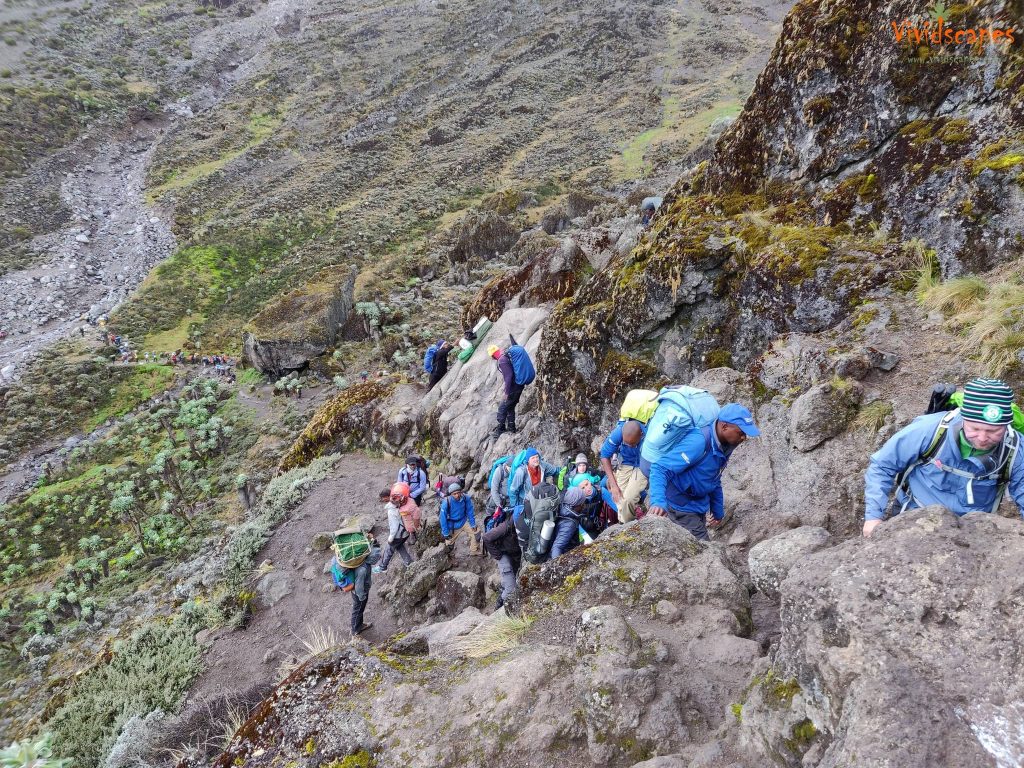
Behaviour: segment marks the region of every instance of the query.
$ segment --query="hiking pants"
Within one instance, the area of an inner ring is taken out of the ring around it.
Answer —
[[[691,533],[699,540],[706,541],[710,540],[705,522],[706,513],[695,513],[681,512],[670,509],[668,515],[671,520],[683,527]]]
[[[550,552],[550,558],[554,559],[558,557],[562,554],[569,551],[579,544],[579,538],[578,534],[579,524],[575,519],[564,517],[558,517],[552,545]]]
[[[471,556],[480,554],[480,546],[477,540],[477,529],[470,527],[467,519],[461,527],[451,533],[448,538],[452,541],[452,548],[453,554],[459,539],[464,536],[468,537]]]
[[[639,467],[622,465],[615,472],[615,478],[623,495],[623,502],[618,509],[618,519],[620,523],[625,523],[634,519],[634,509],[638,503],[643,492],[648,487],[648,478],[644,476]]]
[[[497,416],[498,426],[504,429],[512,430],[516,428],[516,421],[515,410],[524,389],[524,385],[513,384],[511,390],[500,404],[498,409]]]
[[[501,580],[502,587],[501,596],[502,603],[507,602],[516,589],[516,577],[521,564],[521,558],[515,558],[508,554],[502,554],[498,561],[498,570]]]
[[[393,542],[386,547],[380,563],[380,571],[386,571],[393,556],[397,552],[406,566],[410,565],[413,558],[407,546],[407,540],[402,540]]]

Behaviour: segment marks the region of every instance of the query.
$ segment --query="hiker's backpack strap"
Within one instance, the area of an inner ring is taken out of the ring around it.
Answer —
[[[959,408],[948,412],[940,421],[927,448],[922,452],[916,461],[912,463],[901,473],[897,477],[894,487],[895,493],[890,508],[894,505],[896,493],[903,492],[908,498],[899,512],[904,510],[912,497],[909,491],[909,477],[919,467],[930,462],[937,452],[952,423],[960,414]]]
[[[989,511],[993,513],[998,510],[1011,478],[1013,467],[1020,445],[1021,435],[1011,426],[1007,426],[1007,436],[1004,439],[1004,446],[1007,454],[1001,471],[995,501]]]

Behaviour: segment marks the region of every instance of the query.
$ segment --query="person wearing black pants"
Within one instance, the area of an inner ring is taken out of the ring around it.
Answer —
[[[505,396],[504,400],[500,403],[497,414],[497,425],[492,433],[495,438],[500,436],[504,432],[514,433],[517,431],[515,410],[525,386],[517,383],[511,359],[496,346],[492,345],[489,350],[490,356],[495,359],[504,382]]]
[[[436,350],[432,365],[432,370],[427,388],[428,392],[447,374],[449,362],[448,357],[453,347],[446,341]]]
[[[371,628],[374,625],[364,623],[364,614],[370,591],[372,576],[372,566],[376,564],[380,558],[381,552],[375,540],[371,540],[371,550],[366,559],[354,569],[354,587],[352,591],[353,602],[351,616],[351,632],[353,638]]]

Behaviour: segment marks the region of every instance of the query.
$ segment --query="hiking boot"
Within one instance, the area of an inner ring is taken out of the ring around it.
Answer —
[[[373,623],[363,623],[359,628],[353,631],[353,636],[361,634],[365,632],[373,627]]]
[[[371,570],[373,574],[378,574],[386,571],[378,565],[374,565]]]
[[[518,431],[516,425],[513,423],[509,423],[507,427],[506,426],[506,431],[513,434],[517,432]]]
[[[500,437],[505,431],[504,426],[500,425],[492,429],[491,436],[496,439]]]

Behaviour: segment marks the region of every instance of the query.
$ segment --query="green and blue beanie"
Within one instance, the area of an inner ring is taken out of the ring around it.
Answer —
[[[1009,425],[1013,418],[1012,408],[1013,393],[1009,386],[1000,380],[978,378],[970,381],[965,385],[961,414],[965,420],[994,425]]]

